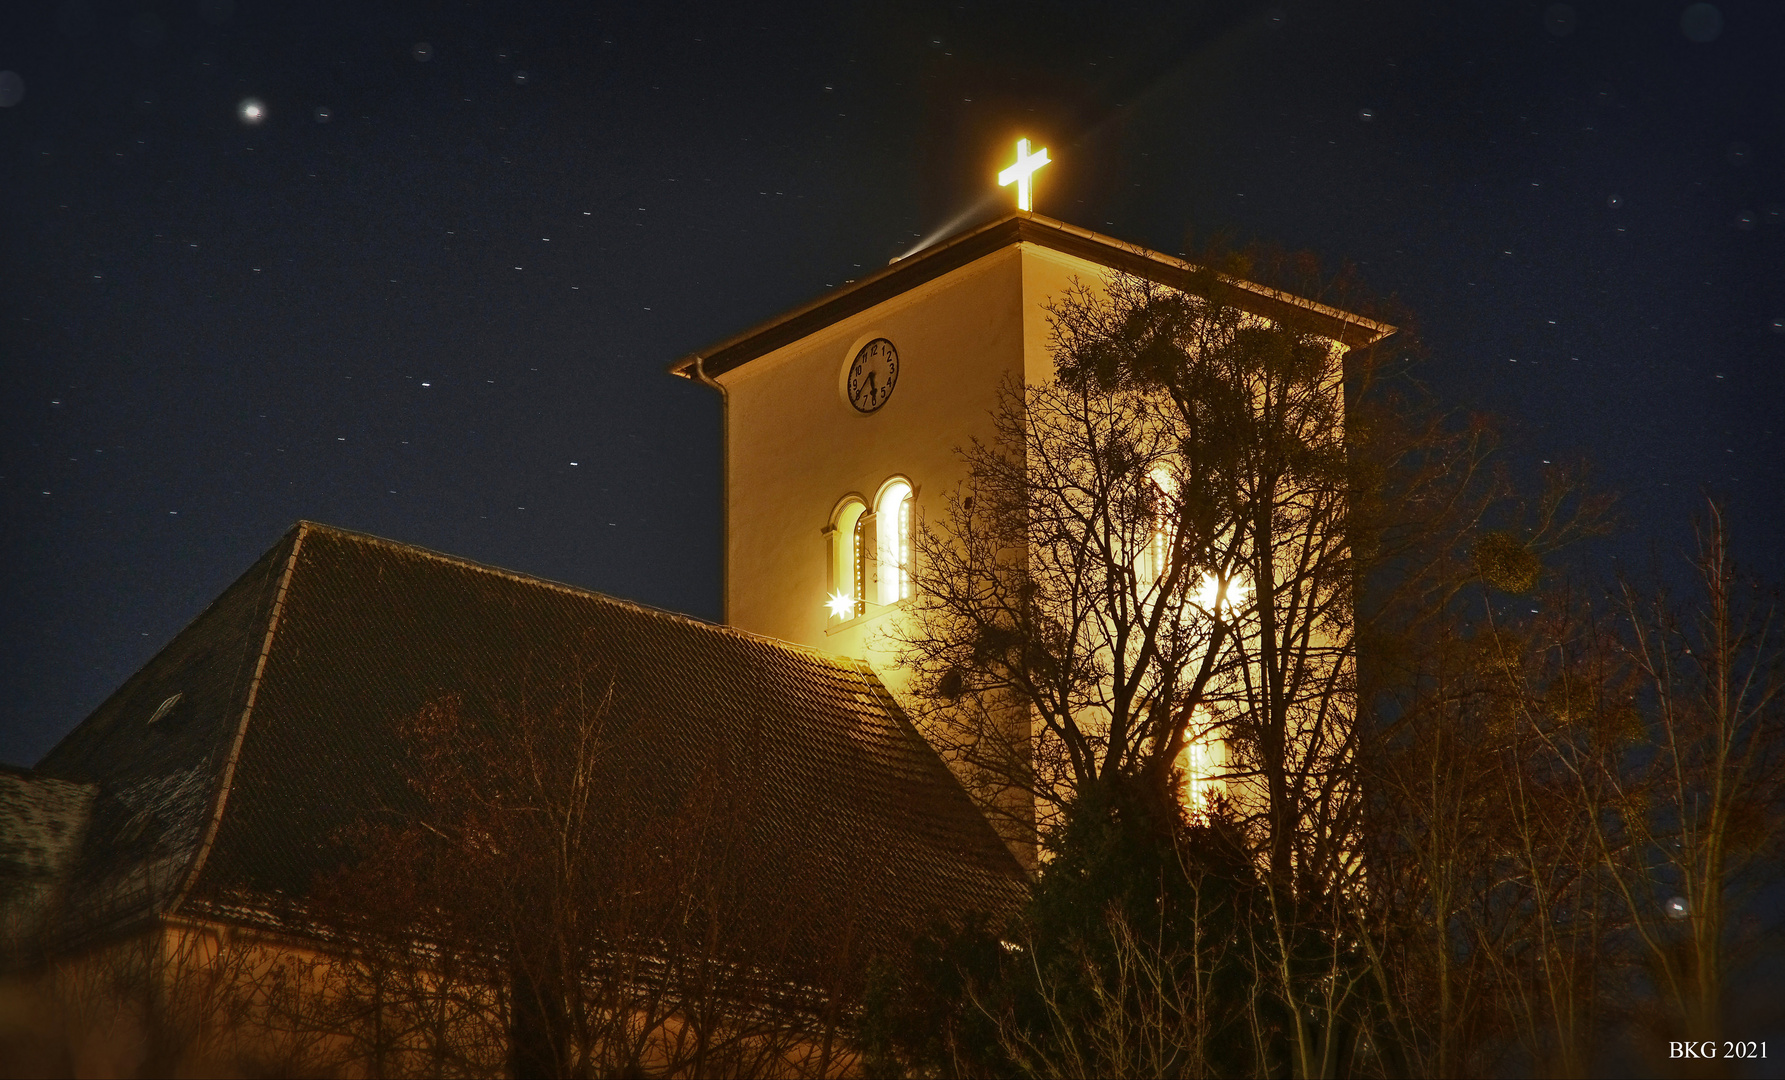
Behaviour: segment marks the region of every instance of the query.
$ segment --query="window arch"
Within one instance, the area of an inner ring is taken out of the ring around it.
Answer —
[[[895,603],[910,597],[912,593],[910,570],[911,566],[913,511],[913,487],[904,477],[894,477],[882,486],[875,502],[877,573],[876,601],[883,605]]]
[[[839,620],[847,620],[865,613],[867,600],[866,556],[871,545],[864,533],[871,531],[874,516],[868,512],[867,504],[858,496],[851,495],[845,498],[834,513],[829,531],[830,543],[829,592],[827,602],[832,616]]]
[[[914,515],[914,488],[908,479],[897,475],[881,485],[871,505],[856,494],[844,497],[833,513],[828,530],[829,542],[828,593],[825,601],[833,620],[846,621],[867,614],[870,606],[886,606],[908,599],[913,593],[911,573]]]

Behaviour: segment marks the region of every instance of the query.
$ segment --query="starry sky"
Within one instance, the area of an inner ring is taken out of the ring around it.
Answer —
[[[1051,150],[1035,196],[1039,212],[1172,253],[1217,235],[1314,252],[1416,318],[1427,384],[1449,406],[1504,416],[1514,466],[1586,459],[1623,502],[1624,550],[1676,560],[1705,492],[1726,497],[1747,566],[1777,580],[1785,562],[1785,122],[1785,6],[1761,2],[1350,2],[645,4],[308,0],[48,0],[0,10],[0,615],[0,760],[33,763],[299,519],[319,520],[710,618],[719,614],[719,404],[707,390],[664,374],[675,359],[862,275],[918,243],[1002,210],[991,180],[1021,135]]]

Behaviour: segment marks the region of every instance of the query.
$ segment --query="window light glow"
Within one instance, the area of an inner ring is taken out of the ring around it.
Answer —
[[[865,613],[862,565],[865,553],[863,549],[864,518],[871,522],[866,506],[860,498],[851,496],[843,500],[834,513],[830,532],[831,560],[828,588],[829,596],[825,604],[834,620],[845,621]]]
[[[912,595],[909,568],[911,556],[912,488],[906,481],[898,480],[887,485],[881,492],[875,514],[878,530],[876,541],[878,603],[891,605]]]
[[[1182,802],[1193,815],[1206,815],[1213,807],[1214,801],[1224,785],[1221,775],[1227,765],[1225,744],[1211,732],[1211,715],[1206,707],[1198,706],[1195,710],[1186,743],[1175,762],[1182,776]]]
[[[1211,740],[1198,740],[1189,743],[1179,755],[1178,764],[1183,774],[1183,802],[1188,809],[1197,814],[1207,814],[1221,783],[1217,778],[1222,763],[1222,748]]]
[[[892,605],[909,598],[913,591],[910,572],[914,518],[913,489],[907,480],[895,477],[883,485],[870,508],[859,496],[846,496],[833,514],[829,533],[830,551],[830,576],[825,606],[833,620],[845,621],[868,614],[871,607]]]
[[[1015,184],[1017,188],[1017,206],[1020,211],[1032,211],[1032,175],[1041,167],[1050,163],[1047,149],[1043,148],[1033,154],[1029,152],[1029,142],[1026,138],[1017,140],[1017,162],[999,173],[999,185],[1003,187]]]
[[[1230,612],[1251,590],[1237,578],[1229,578],[1224,587],[1220,579],[1213,575],[1205,574],[1201,586],[1195,597],[1196,602],[1207,611],[1215,611],[1217,604]]]
[[[1155,581],[1167,575],[1175,542],[1176,517],[1174,496],[1176,488],[1175,481],[1167,470],[1160,468],[1151,471],[1149,478],[1153,486],[1152,497],[1153,510],[1151,528],[1145,553],[1145,579]]]
[[[851,582],[858,602],[855,610],[857,615],[865,614],[867,601],[875,582],[875,540],[876,534],[874,515],[864,511],[855,520],[853,545],[851,549],[853,561]]]

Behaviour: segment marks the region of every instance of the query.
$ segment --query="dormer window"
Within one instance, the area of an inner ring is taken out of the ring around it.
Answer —
[[[147,724],[152,725],[166,718],[183,698],[183,693],[176,693],[164,699],[149,718]]]

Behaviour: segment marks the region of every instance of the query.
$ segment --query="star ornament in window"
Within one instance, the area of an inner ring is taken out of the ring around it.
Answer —
[[[826,603],[832,615],[840,619],[848,619],[853,612],[855,607],[855,599],[846,593],[838,592],[830,595]]]
[[[1204,574],[1201,587],[1195,597],[1196,601],[1205,611],[1213,612],[1218,605],[1230,613],[1251,591],[1249,587],[1234,577],[1224,582],[1214,575]]]

